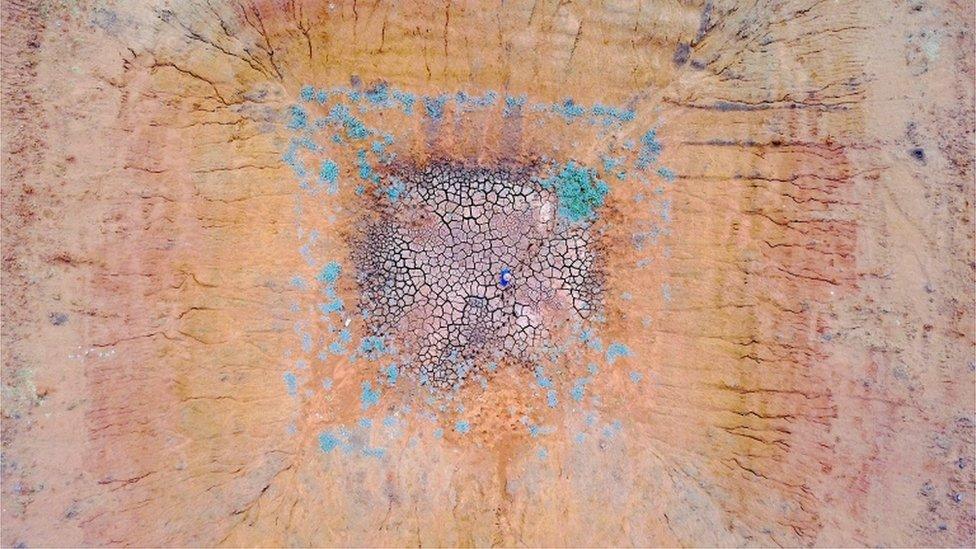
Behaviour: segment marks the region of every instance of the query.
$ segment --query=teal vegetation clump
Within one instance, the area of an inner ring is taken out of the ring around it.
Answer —
[[[543,181],[543,185],[547,188],[554,189],[559,201],[559,214],[564,218],[572,222],[578,222],[590,219],[594,216],[596,209],[602,206],[609,191],[607,184],[598,178],[593,170],[579,165],[570,160],[563,168],[559,174]]]

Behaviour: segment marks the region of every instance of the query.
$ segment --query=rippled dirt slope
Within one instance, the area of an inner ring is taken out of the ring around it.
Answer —
[[[91,545],[545,546],[754,545],[974,545],[974,73],[973,4],[953,1],[503,1],[499,2],[35,1],[2,2],[2,545]]]

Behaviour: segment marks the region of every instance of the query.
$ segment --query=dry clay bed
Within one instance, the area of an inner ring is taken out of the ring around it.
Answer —
[[[533,546],[762,545],[974,545],[974,410],[973,5],[965,2],[680,1],[618,2],[505,1],[486,7],[463,2],[2,2],[2,545],[97,545],[526,545]]]

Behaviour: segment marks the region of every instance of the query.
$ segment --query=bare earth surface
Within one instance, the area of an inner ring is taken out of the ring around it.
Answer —
[[[968,1],[507,1],[495,2],[81,1],[2,1],[2,546],[98,545],[541,546],[974,546],[976,373],[974,353],[974,5]]]

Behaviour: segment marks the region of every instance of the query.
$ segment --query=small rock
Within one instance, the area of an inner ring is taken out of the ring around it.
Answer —
[[[690,54],[690,45],[686,43],[680,43],[676,49],[673,56],[673,61],[675,65],[680,66],[684,65],[689,60]]]

